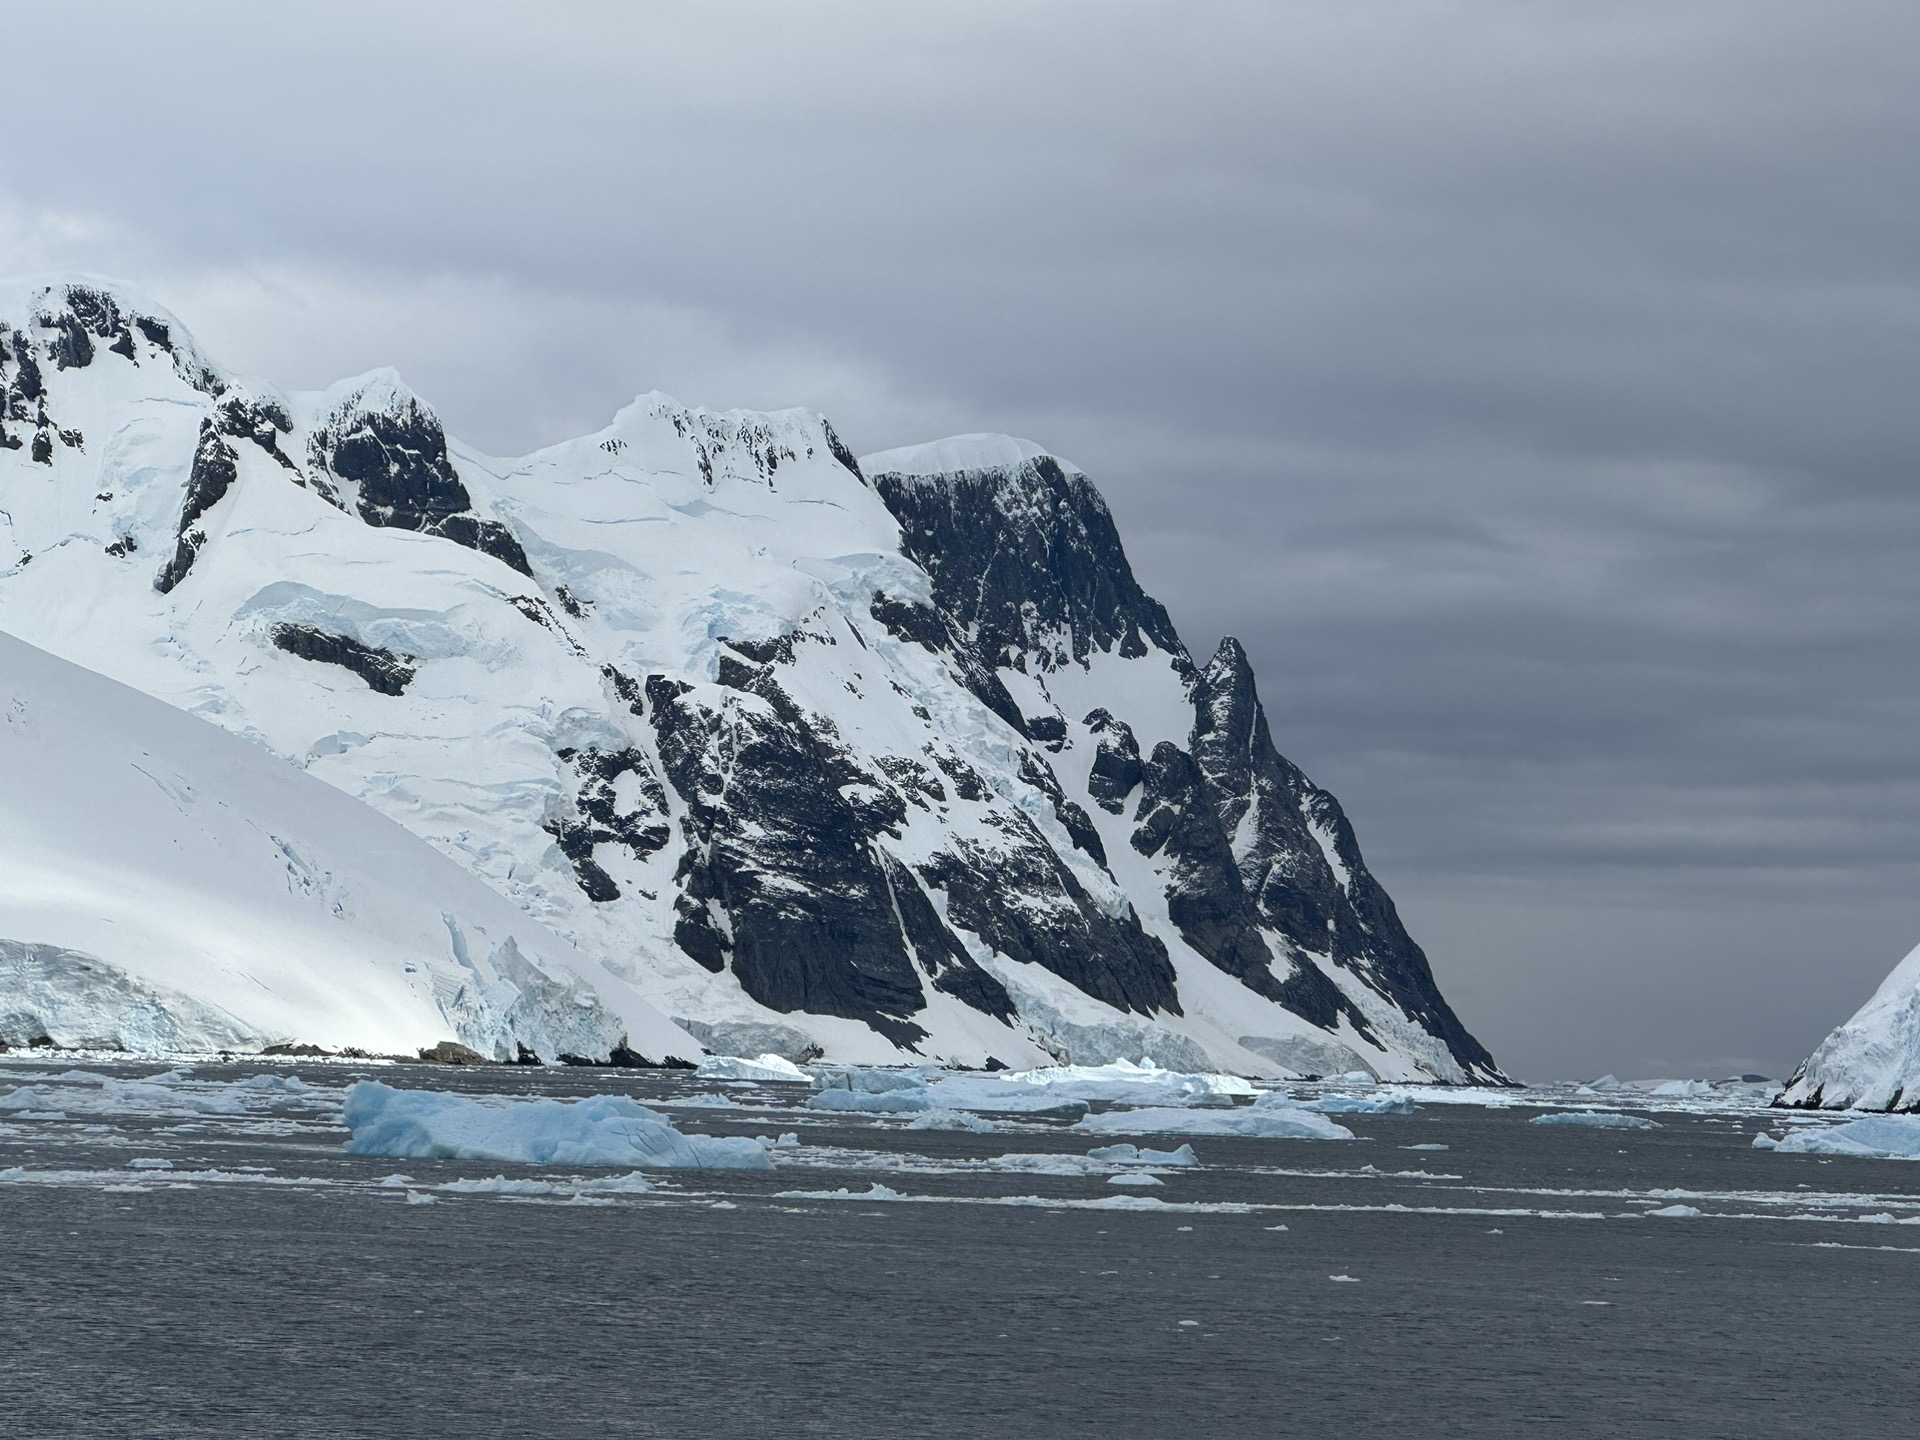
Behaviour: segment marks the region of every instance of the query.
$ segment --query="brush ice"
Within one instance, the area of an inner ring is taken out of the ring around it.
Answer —
[[[1087,1155],[1093,1160],[1124,1165],[1136,1165],[1184,1168],[1197,1167],[1200,1162],[1191,1145],[1183,1144],[1175,1150],[1168,1151],[1136,1146],[1129,1143],[1120,1143],[1090,1150]]]
[[[892,1090],[878,1093],[869,1091],[832,1088],[813,1093],[804,1104],[811,1110],[850,1113],[899,1114],[930,1111],[938,1107],[924,1088]]]
[[[980,1116],[961,1111],[946,1109],[932,1109],[920,1113],[907,1123],[906,1129],[919,1130],[961,1132],[981,1134],[992,1133],[995,1129],[994,1123]]]
[[[1317,1113],[1296,1107],[1241,1107],[1229,1110],[1156,1108],[1118,1110],[1085,1116],[1075,1124],[1080,1131],[1125,1134],[1162,1134],[1230,1136],[1256,1138],[1334,1140],[1354,1139],[1353,1132]]]
[[[764,1147],[749,1138],[682,1135],[661,1116],[625,1096],[598,1095],[576,1100],[483,1100],[451,1093],[400,1089],[364,1080],[347,1091],[343,1117],[352,1134],[345,1148],[353,1154],[510,1162],[534,1165],[630,1166],[644,1168],[770,1169]]]
[[[1611,1112],[1569,1111],[1551,1113],[1534,1117],[1529,1123],[1534,1125],[1619,1130],[1649,1130],[1657,1127],[1656,1122],[1644,1117]]]

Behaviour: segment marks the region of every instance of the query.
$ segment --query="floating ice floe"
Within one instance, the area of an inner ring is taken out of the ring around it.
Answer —
[[[1648,1216],[1656,1218],[1700,1218],[1704,1212],[1695,1207],[1683,1204],[1675,1204],[1643,1212]]]
[[[1762,1132],[1753,1142],[1755,1148],[1787,1153],[1886,1159],[1920,1159],[1920,1116],[1879,1115],[1866,1117],[1842,1124],[1798,1130],[1778,1140]]]
[[[766,1082],[810,1083],[812,1076],[781,1056],[766,1052],[753,1059],[728,1056],[714,1056],[702,1061],[695,1070],[695,1078],[743,1080]]]
[[[1538,1125],[1617,1130],[1648,1130],[1659,1128],[1656,1122],[1643,1117],[1615,1112],[1591,1111],[1565,1111],[1545,1114],[1533,1118],[1529,1123]]]
[[[991,1121],[977,1115],[962,1111],[938,1108],[921,1112],[908,1122],[906,1128],[913,1130],[948,1131],[984,1134],[994,1132],[995,1126]]]
[[[1160,1069],[1149,1062],[1136,1064],[1123,1060],[1096,1066],[1071,1065],[989,1074],[949,1075],[933,1083],[932,1088],[941,1106],[960,1109],[1017,1112],[1056,1106],[1068,1101],[1119,1103],[1140,1106],[1179,1106],[1220,1102],[1258,1094],[1257,1088],[1243,1078],[1221,1074],[1179,1072]]]
[[[485,1194],[521,1197],[570,1197],[575,1195],[644,1194],[651,1192],[654,1187],[639,1171],[621,1175],[553,1180],[511,1178],[499,1175],[482,1179],[460,1179],[433,1187],[441,1192],[455,1194]]]
[[[1055,1210],[1144,1211],[1174,1213],[1248,1214],[1261,1207],[1235,1202],[1173,1202],[1142,1195],[1106,1195],[1089,1199],[1068,1199],[1035,1195],[993,1196],[904,1194],[875,1181],[864,1192],[843,1188],[831,1190],[801,1190],[776,1192],[772,1198],[787,1200],[860,1201],[1001,1206]]]
[[[1353,1132],[1319,1114],[1269,1094],[1252,1106],[1225,1109],[1153,1107],[1088,1115],[1077,1122],[1076,1129],[1100,1133],[1205,1135],[1295,1139],[1345,1140],[1354,1138]]]
[[[925,1089],[897,1089],[878,1093],[861,1089],[832,1088],[814,1092],[805,1102],[806,1108],[819,1111],[884,1114],[904,1114],[930,1111],[937,1108]]]
[[[343,1115],[352,1134],[345,1148],[352,1154],[496,1161],[540,1165],[631,1166],[661,1168],[769,1169],[772,1165],[760,1143],[749,1138],[683,1135],[662,1116],[625,1096],[599,1095],[577,1100],[491,1100],[440,1092],[396,1089],[380,1083],[362,1081],[348,1090]]]
[[[1126,1142],[1092,1149],[1087,1153],[1090,1159],[1114,1164],[1182,1168],[1198,1167],[1200,1162],[1191,1145],[1184,1144],[1171,1151],[1139,1147]]]
[[[1160,1186],[1163,1182],[1150,1173],[1142,1171],[1117,1173],[1109,1177],[1107,1183],[1120,1186],[1143,1187]]]
[[[1303,1108],[1325,1114],[1413,1114],[1416,1108],[1412,1097],[1403,1094],[1389,1092],[1376,1096],[1324,1095],[1312,1101],[1302,1102]]]
[[[926,1075],[917,1070],[865,1069],[850,1067],[815,1067],[808,1078],[822,1090],[837,1090],[877,1094],[926,1089],[929,1083]]]
[[[260,1075],[233,1082],[197,1081],[179,1069],[127,1081],[90,1071],[68,1070],[35,1084],[20,1086],[0,1096],[0,1112],[13,1112],[25,1118],[35,1115],[136,1115],[161,1118],[209,1116],[242,1116],[266,1112],[275,1102],[322,1099],[328,1094],[291,1077]]]

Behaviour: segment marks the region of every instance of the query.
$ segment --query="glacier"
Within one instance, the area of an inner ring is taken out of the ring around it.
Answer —
[[[451,946],[412,931],[363,998],[364,1034],[291,997],[330,961],[284,949],[280,1003],[236,1010],[235,959],[186,957],[148,971],[0,911],[0,998],[29,992],[66,963],[38,944],[113,964],[118,1040],[242,1050],[279,1040],[391,1050],[445,1019],[430,976],[461,980],[482,1055],[611,1055],[621,1026],[641,1054],[1021,1069],[1127,1061],[1270,1078],[1354,1072],[1388,1081],[1499,1084],[1505,1077],[1447,1004],[1333,798],[1276,751],[1246,653],[1231,639],[1200,662],[1133,576],[1107,506],[1085,473],[1030,441],[974,435],[856,458],[827,420],[808,411],[713,411],[646,393],[598,432],[514,458],[465,447],[392,370],[297,394],[223,369],[166,309],[113,281],[56,276],[0,286],[0,630],[207,723],[389,820],[470,877],[505,907]],[[524,1035],[482,998],[496,984],[545,995]],[[553,1030],[576,999],[593,1041]],[[377,1016],[415,1018],[376,1036]]]
[[[0,633],[0,1044],[127,1051],[138,1054],[259,1050],[288,1042],[407,1056],[450,1040],[485,1058],[607,1061],[618,1053],[654,1062],[699,1056],[700,1045],[627,986],[519,911],[476,877],[391,820],[243,739]]]

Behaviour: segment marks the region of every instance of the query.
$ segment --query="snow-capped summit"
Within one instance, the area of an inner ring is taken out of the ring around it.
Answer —
[[[1793,1076],[1778,1103],[1795,1108],[1920,1111],[1920,947],[1908,954],[1855,1015],[1833,1031]]]
[[[889,473],[911,478],[929,478],[988,471],[1017,472],[1029,463],[1047,458],[1069,475],[1084,472],[1032,441],[1001,434],[974,433],[883,451],[863,457],[861,465],[873,473]]]
[[[200,363],[185,330],[91,280],[1,315],[0,628],[234,731],[399,822],[499,892],[717,1051],[875,1061],[923,1058],[970,1064],[1129,1059],[1273,1075],[1370,1070],[1386,1078],[1497,1078],[1492,1060],[1458,1023],[1363,861],[1338,805],[1275,752],[1244,654],[1231,642],[1203,669],[1132,574],[1110,513],[1087,476],[1030,442],[974,435],[855,460],[823,416],[712,410],[644,394],[599,432],[514,459],[465,448],[392,372],[375,372],[316,395],[283,394]]]

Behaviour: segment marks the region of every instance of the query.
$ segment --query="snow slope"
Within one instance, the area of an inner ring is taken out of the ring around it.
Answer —
[[[1920,1110],[1920,948],[1913,950],[1895,968],[1866,1004],[1852,1017],[1831,1033],[1797,1072],[1777,1103],[1796,1108],[1887,1110]]]
[[[1230,641],[1202,668],[1134,580],[1103,502],[1086,477],[1029,442],[975,435],[856,461],[821,416],[709,411],[646,394],[594,434],[515,459],[464,449],[391,371],[292,396],[216,367],[170,314],[105,281],[54,280],[0,292],[0,628],[242,735],[401,823],[724,1054],[1027,1065],[1124,1059],[1262,1075],[1370,1070],[1387,1079],[1497,1078],[1492,1059],[1458,1023],[1364,863],[1336,803],[1274,752],[1244,654]]]
[[[475,877],[375,811],[225,731],[0,634],[0,1041],[18,1046],[40,1041],[141,1052],[247,1050],[290,1041],[405,1055],[450,1039],[497,1059],[516,1059],[522,1046],[551,1061],[563,1053],[602,1061],[623,1045],[653,1059],[697,1056],[700,1047],[622,984],[520,913]]]

